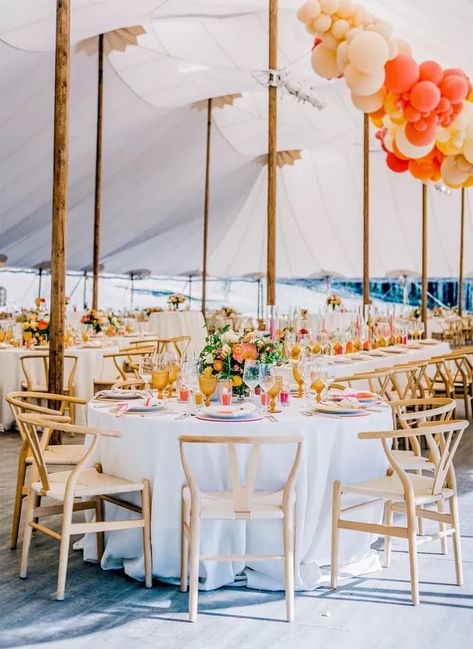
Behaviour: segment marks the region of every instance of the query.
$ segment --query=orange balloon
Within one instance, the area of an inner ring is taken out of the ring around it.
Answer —
[[[370,113],[370,117],[374,119],[381,119],[385,116],[386,112],[383,107],[374,112]]]
[[[425,124],[425,129],[419,131],[416,127],[418,123],[413,124],[407,123],[405,131],[406,136],[410,143],[416,146],[423,146],[427,145],[435,140],[437,129],[436,124],[429,125]]]
[[[396,156],[402,160],[409,160],[409,158],[408,157],[403,155],[399,150],[396,144],[394,138],[393,141],[393,152]]]

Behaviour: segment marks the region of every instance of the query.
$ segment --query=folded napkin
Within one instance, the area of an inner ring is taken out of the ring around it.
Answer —
[[[115,389],[101,390],[95,394],[95,398],[115,399],[126,400],[136,399],[141,398],[145,395],[143,391],[135,390],[126,390],[117,388]]]

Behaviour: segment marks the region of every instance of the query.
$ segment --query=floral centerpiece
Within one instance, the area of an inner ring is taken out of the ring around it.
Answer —
[[[230,306],[222,306],[220,312],[224,317],[230,317],[236,314],[235,310]]]
[[[90,310],[92,311],[87,312],[82,316],[81,321],[82,324],[90,326],[94,329],[95,333],[101,332],[103,327],[107,324],[108,320],[106,316],[102,312],[95,309]]]
[[[247,333],[242,336],[231,330],[228,325],[210,334],[206,339],[206,344],[200,355],[200,369],[204,374],[217,375],[220,379],[228,378],[232,380],[234,393],[241,396],[245,395],[247,388],[243,382],[243,373],[245,360],[250,359],[258,360],[263,363],[279,364],[285,361],[283,341],[273,341],[267,336],[262,336],[253,331]]]
[[[147,318],[153,313],[158,313],[163,311],[164,310],[160,307],[154,306],[156,307],[148,307],[138,314],[138,320],[142,319]]]
[[[36,309],[39,311],[44,310],[46,301],[45,298],[40,297],[36,297],[34,301],[35,303]]]
[[[112,311],[108,311],[106,315],[108,322],[108,326],[105,328],[110,332],[116,333],[123,325],[123,319],[117,314]]]
[[[176,294],[175,294],[168,296],[168,304],[172,311],[173,310],[178,310],[181,304],[184,304],[186,298],[184,296]]]
[[[411,318],[416,319],[420,319],[422,315],[422,312],[420,307],[416,307],[412,309],[411,314]]]
[[[339,295],[335,293],[332,293],[332,294],[328,296],[326,302],[328,307],[335,311],[336,310],[340,308],[342,304],[342,301]]]
[[[30,314],[29,318],[23,321],[22,325],[23,333],[23,338],[26,343],[33,340],[33,344],[37,345],[48,339],[50,323],[48,317],[41,317],[39,320],[35,314]]]

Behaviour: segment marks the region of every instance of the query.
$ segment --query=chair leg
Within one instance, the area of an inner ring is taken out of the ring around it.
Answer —
[[[27,574],[29,551],[33,530],[30,524],[33,520],[35,497],[35,493],[31,491],[30,492],[27,497],[23,537],[22,550],[20,566],[20,578],[26,578]]]
[[[152,561],[151,538],[151,506],[150,485],[149,480],[143,480],[144,485],[142,493],[142,509],[144,522],[143,533],[144,560],[145,580],[145,585],[148,589],[152,587]]]
[[[188,584],[189,554],[189,542],[185,526],[189,527],[190,522],[189,519],[189,512],[183,497],[181,499],[181,564],[180,587],[180,592],[186,592]]]
[[[449,501],[449,506],[452,524],[455,530],[453,537],[453,541],[455,564],[457,585],[463,585],[462,555],[461,550],[461,540],[459,522],[458,505],[457,496],[453,496]]]
[[[97,555],[99,566],[103,556],[104,550],[104,532],[96,532]],[[104,504],[102,499],[99,495],[96,498],[96,508],[95,506],[96,515],[95,513],[96,522],[102,522],[104,519]]]
[[[335,591],[337,584],[338,559],[339,547],[339,535],[340,531],[338,525],[340,514],[341,491],[340,489],[341,485],[340,481],[335,481],[333,485],[332,510],[332,527],[331,550],[331,589]]]
[[[35,507],[40,507],[41,505],[41,496],[38,494],[35,499]],[[35,523],[38,523],[39,521],[38,517],[35,517],[34,520]]]
[[[410,574],[411,586],[412,605],[419,605],[418,569],[417,552],[416,524],[415,511],[415,506],[410,506],[407,510],[408,544],[409,548]]]
[[[440,538],[441,553],[445,555],[448,553],[448,541],[446,536]],[[437,504],[437,509],[439,513],[444,513],[444,500],[439,500]],[[447,528],[446,524],[442,522],[439,522],[439,531],[444,533]]]
[[[17,479],[14,501],[10,542],[10,549],[16,549],[17,545],[21,515],[22,506],[24,495],[25,480],[27,467],[25,461],[25,455],[21,451],[18,464]]]
[[[197,619],[198,597],[199,558],[200,544],[200,524],[199,513],[195,511],[195,507],[191,507],[190,543],[189,572],[189,620],[194,623]]]
[[[56,599],[61,602],[64,598],[67,570],[70,539],[70,531],[73,509],[73,499],[68,499],[66,498],[64,502],[63,514],[59,559],[59,565],[57,585]]]
[[[385,567],[390,567],[391,563],[392,542],[392,538],[389,534],[384,537],[384,547]],[[386,501],[385,506],[385,526],[392,526],[393,518],[392,501]]]
[[[286,609],[287,622],[292,622],[294,619],[294,572],[295,568],[294,555],[294,514],[293,507],[284,513],[283,524],[284,554],[285,585]]]

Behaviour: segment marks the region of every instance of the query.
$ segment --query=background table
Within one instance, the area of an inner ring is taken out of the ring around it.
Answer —
[[[149,330],[156,334],[160,338],[170,338],[187,335],[191,336],[189,351],[195,351],[198,355],[205,345],[205,339],[207,335],[207,331],[202,312],[189,310],[190,311],[166,311],[150,314],[149,325]]]
[[[178,579],[180,569],[180,496],[184,478],[179,459],[178,436],[182,434],[237,434],[273,435],[302,434],[304,444],[297,484],[296,527],[296,587],[309,590],[320,585],[322,578],[320,567],[330,563],[331,497],[333,480],[340,479],[346,483],[382,476],[386,470],[386,460],[379,441],[358,440],[357,433],[361,431],[392,429],[392,417],[390,407],[363,417],[346,419],[323,416],[305,417],[300,412],[301,400],[293,400],[291,406],[278,415],[278,424],[265,420],[243,424],[239,423],[204,422],[193,418],[177,421],[176,414],[155,417],[126,415],[118,419],[106,409],[88,405],[89,425],[121,430],[122,438],[102,438],[97,459],[102,463],[104,471],[132,480],[150,479],[152,486],[152,518],[153,574],[163,579]],[[223,521],[203,521],[201,548],[202,554],[281,553],[281,521]],[[139,529],[107,534],[102,568],[123,568],[130,577],[142,579],[144,574],[141,535]],[[210,447],[200,445],[191,449],[189,455],[203,490],[221,490],[227,487],[226,449],[220,446]],[[379,568],[378,554],[369,549],[373,536],[342,530],[340,557],[346,574],[358,574]],[[278,489],[287,474],[292,458],[286,447],[273,447],[262,455],[256,489]],[[200,565],[201,589],[212,589],[234,582],[246,567],[242,562],[205,562]],[[276,590],[284,587],[282,562],[249,562],[246,577],[248,587]],[[84,559],[96,559],[95,535],[87,535],[84,545]],[[382,509],[376,505],[361,514],[363,520],[380,521]],[[107,504],[107,518],[123,516],[125,512]]]

